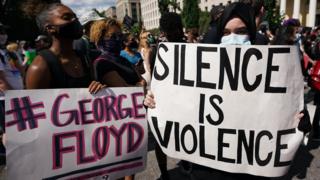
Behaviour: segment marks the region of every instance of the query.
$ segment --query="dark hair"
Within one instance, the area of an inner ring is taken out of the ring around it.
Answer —
[[[162,15],[160,19],[160,30],[165,33],[166,37],[169,42],[183,42],[184,35],[183,30],[183,26],[181,16],[176,13],[172,12],[170,12]]]
[[[217,33],[219,41],[220,43],[221,37],[222,39],[224,29],[229,20],[235,17],[237,17],[241,19],[245,24],[247,28],[251,43],[251,44],[255,44],[256,32],[256,27],[254,14],[253,10],[251,6],[245,3],[235,2],[236,3],[232,3],[226,7],[220,19],[219,20],[217,28]]]
[[[301,26],[300,21],[298,19],[290,18],[292,19],[288,19],[283,22],[283,26],[297,26],[295,27]]]
[[[276,34],[276,35],[271,43],[273,45],[293,45],[295,42],[295,38],[294,34],[295,30],[293,26],[281,26],[278,30]]]
[[[31,18],[36,18],[36,22],[39,29],[42,33],[46,33],[44,25],[47,23],[50,17],[50,15],[51,11],[61,6],[65,6],[64,4],[60,3],[49,3],[45,1],[41,0],[30,0],[26,2],[23,8],[24,13]]]
[[[255,17],[259,15],[260,13],[261,8],[265,6],[264,1],[265,0],[239,0],[239,2],[243,3],[250,4],[253,9],[254,9],[254,13]]]
[[[225,8],[226,7],[221,4],[218,5],[216,6],[217,5],[213,5],[211,11],[210,9],[211,22],[217,21],[221,16]]]
[[[162,15],[160,19],[160,30],[164,32],[168,32],[173,31],[177,29],[183,29],[182,20],[180,15],[176,13],[172,12],[170,12]]]

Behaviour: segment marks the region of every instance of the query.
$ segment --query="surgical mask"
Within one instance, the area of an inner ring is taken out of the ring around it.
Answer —
[[[5,45],[6,41],[7,43],[7,38],[8,38],[7,34],[1,34],[0,37],[0,45]]]
[[[73,39],[73,40],[81,38],[81,37],[83,34],[83,28],[78,19],[75,20],[69,23],[62,25],[57,26],[59,29],[57,34],[56,35],[63,38],[69,39]]]
[[[221,38],[221,44],[224,45],[251,45],[251,43],[248,35],[242,35],[231,33],[230,35],[224,36]]]

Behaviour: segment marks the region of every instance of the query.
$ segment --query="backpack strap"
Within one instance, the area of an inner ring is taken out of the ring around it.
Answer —
[[[54,85],[55,88],[63,88],[66,83],[66,79],[65,74],[60,63],[58,58],[54,53],[47,49],[39,52],[40,57],[41,55],[48,65],[51,73],[51,85]]]

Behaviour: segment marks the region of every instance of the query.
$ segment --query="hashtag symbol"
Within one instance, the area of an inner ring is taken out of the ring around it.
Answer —
[[[15,125],[17,125],[18,131],[22,131],[27,129],[27,124],[29,124],[29,129],[33,129],[38,127],[38,120],[43,119],[47,118],[46,117],[45,113],[40,113],[36,114],[35,115],[34,110],[40,108],[44,108],[44,104],[41,102],[36,103],[32,103],[29,97],[24,97],[20,98],[15,98],[11,99],[11,110],[6,111],[7,116],[8,115],[13,114],[14,118],[15,119],[9,122],[6,122],[6,126],[9,127]]]

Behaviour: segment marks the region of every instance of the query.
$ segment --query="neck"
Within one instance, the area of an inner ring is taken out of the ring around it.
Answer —
[[[126,46],[124,50],[128,52],[130,54],[134,54],[134,51],[131,49],[127,47]]]
[[[51,45],[50,50],[56,54],[57,55],[65,55],[69,54],[73,52],[73,40],[69,39],[58,39],[54,37],[53,39],[52,46]]]

